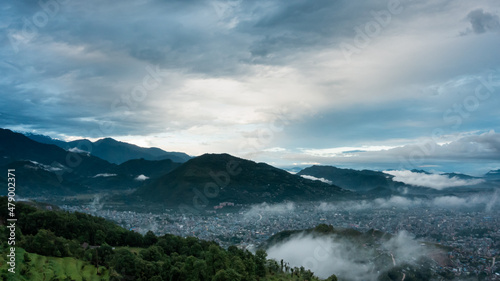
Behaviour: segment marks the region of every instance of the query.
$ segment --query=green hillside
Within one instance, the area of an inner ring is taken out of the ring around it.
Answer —
[[[21,248],[17,248],[16,253],[18,258],[16,262],[16,273],[14,274],[7,272],[8,266],[6,263],[4,251],[0,257],[0,276],[2,280],[28,281],[35,280],[43,281],[53,280],[96,281],[109,280],[110,278],[108,269],[102,266],[99,267],[99,275],[97,272],[97,268],[89,263],[72,257],[59,258],[53,257],[49,257],[27,252]]]
[[[169,234],[158,237],[150,231],[144,235],[126,230],[106,220],[85,214],[43,210],[33,206],[18,202],[15,209],[17,221],[15,234],[16,242],[16,274],[8,272],[9,265],[6,260],[10,247],[7,239],[11,234],[5,223],[7,219],[7,197],[0,197],[0,274],[1,280],[88,280],[136,280],[149,281],[172,280],[206,281],[301,280],[320,280],[310,271],[303,268],[296,268],[284,270],[273,260],[268,260],[265,250],[257,250],[256,255],[231,245],[227,250],[212,241],[204,241],[194,237],[182,237]],[[333,277],[328,280],[337,280]]]

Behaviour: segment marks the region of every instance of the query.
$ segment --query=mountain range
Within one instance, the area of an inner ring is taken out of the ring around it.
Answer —
[[[144,148],[110,139],[105,139],[94,142],[82,140],[79,146],[77,142],[65,142],[38,135],[27,136],[5,129],[0,129],[0,166],[5,169],[16,168],[17,195],[26,197],[49,196],[59,196],[129,190],[134,192],[125,200],[144,203],[158,203],[170,206],[189,205],[204,206],[214,206],[224,202],[232,202],[237,204],[270,203],[287,201],[332,200],[355,196],[387,197],[395,195],[414,194],[427,195],[439,192],[449,194],[462,191],[461,187],[438,190],[406,184],[395,180],[393,175],[378,171],[346,169],[317,165],[305,168],[296,174],[291,173],[264,163],[259,163],[225,154],[206,154],[192,158],[182,153],[184,162],[177,162],[171,159],[151,160],[156,157],[165,157],[169,153],[159,149]],[[498,185],[500,170],[491,171],[482,178],[484,185]],[[116,155],[123,154],[117,164],[96,156],[96,152],[106,147],[107,151],[102,153],[105,157],[118,159]],[[464,180],[473,180],[477,178],[462,174],[448,173],[443,176]],[[7,183],[6,175],[0,173],[0,183]],[[475,192],[476,186],[468,186],[467,192]],[[429,175],[433,174],[420,170],[411,172]],[[121,161],[136,156],[140,158]],[[138,156],[149,155],[150,159]],[[84,149],[86,143],[90,149]],[[34,141],[41,138],[43,142]]]
[[[157,160],[133,159],[118,165],[114,164],[88,153],[67,151],[53,144],[39,143],[21,134],[4,129],[0,129],[0,168],[16,170],[16,176],[17,194],[21,196],[47,196],[70,195],[114,189],[125,189],[136,188],[153,179],[169,172],[181,165],[169,159]],[[4,175],[0,175],[1,181],[6,181]]]
[[[375,188],[388,187],[402,187],[404,184],[392,181],[393,176],[381,172],[368,170],[362,170],[346,169],[328,166],[315,165],[304,169],[299,172],[298,175],[305,176],[312,176],[316,178],[325,179],[338,186],[355,191],[367,191]]]
[[[93,142],[87,139],[83,139],[67,142],[59,140],[53,139],[47,136],[27,133],[26,136],[33,140],[41,143],[57,145],[65,150],[71,151],[86,152],[114,164],[120,164],[133,159],[158,160],[170,159],[174,162],[182,163],[192,158],[185,153],[179,152],[168,152],[158,148],[146,148],[123,142],[118,141],[111,138],[104,138]]]

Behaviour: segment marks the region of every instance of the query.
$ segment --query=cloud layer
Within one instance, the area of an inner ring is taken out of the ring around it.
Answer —
[[[91,137],[108,137],[198,155],[207,152],[227,152],[241,156],[275,163],[313,162],[319,151],[352,146],[352,151],[363,150],[366,158],[377,147],[409,149],[432,135],[433,129],[441,129],[444,135],[455,135],[467,132],[499,131],[500,117],[497,112],[500,62],[497,1],[481,0],[472,2],[440,1],[401,1],[393,8],[384,1],[337,1],[319,0],[312,3],[299,0],[213,1],[136,1],[126,0],[115,3],[90,0],[81,3],[56,1],[41,2],[13,1],[4,4],[0,10],[0,91],[2,99],[0,126],[46,134],[62,138]],[[361,162],[357,152],[344,154],[342,159]],[[346,55],[345,45],[354,47],[352,54]]]
[[[283,243],[275,245],[267,250],[269,258],[279,261],[283,259],[292,266],[303,266],[312,271],[318,276],[325,279],[334,273],[340,280],[376,280],[379,273],[392,267],[393,263],[378,265],[374,262],[375,257],[381,253],[392,253],[393,254],[396,265],[406,262],[412,263],[420,257],[425,256],[425,251],[407,232],[400,232],[388,241],[383,243],[376,251],[361,247],[361,246],[346,239],[335,237],[314,237],[307,235],[302,235],[296,236]]]
[[[408,198],[400,196],[392,196],[388,199],[380,198],[373,200],[350,201],[337,203],[328,203],[324,202],[315,207],[319,211],[325,212],[340,211],[367,211],[375,209],[400,208],[419,208],[423,207],[434,208],[452,209],[457,208],[484,208],[485,211],[490,211],[494,208],[499,208],[499,204],[500,192],[493,192],[495,193],[461,197],[455,196],[440,196],[433,198],[426,199],[418,198]]]
[[[440,190],[451,187],[475,185],[485,181],[481,179],[461,179],[455,176],[451,177],[447,175],[433,174],[429,174],[404,170],[402,171],[385,171],[383,172],[394,176],[392,180],[415,186],[427,187],[435,189]]]

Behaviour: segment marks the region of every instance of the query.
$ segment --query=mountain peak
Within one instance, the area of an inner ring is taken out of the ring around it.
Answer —
[[[188,161],[173,171],[150,184],[140,188],[135,195],[145,200],[176,206],[182,204],[192,205],[194,198],[200,198],[205,192],[209,193],[205,198],[203,205],[216,205],[221,202],[230,202],[243,204],[269,202],[281,202],[287,200],[302,200],[325,199],[349,193],[336,186],[316,181],[305,179],[264,163],[258,163],[224,153],[222,154],[204,154]]]

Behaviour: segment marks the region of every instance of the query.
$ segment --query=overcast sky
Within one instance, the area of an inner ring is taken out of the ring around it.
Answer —
[[[102,1],[43,0],[39,1],[3,1],[0,5],[0,127],[28,131],[63,139],[111,137],[143,146],[157,146],[169,151],[183,151],[194,156],[209,152],[223,152],[276,165],[305,165],[315,163],[364,168],[417,168],[479,172],[500,167],[500,18],[500,7],[497,0],[460,1],[428,0],[377,1],[293,0],[216,1],[181,0]]]

